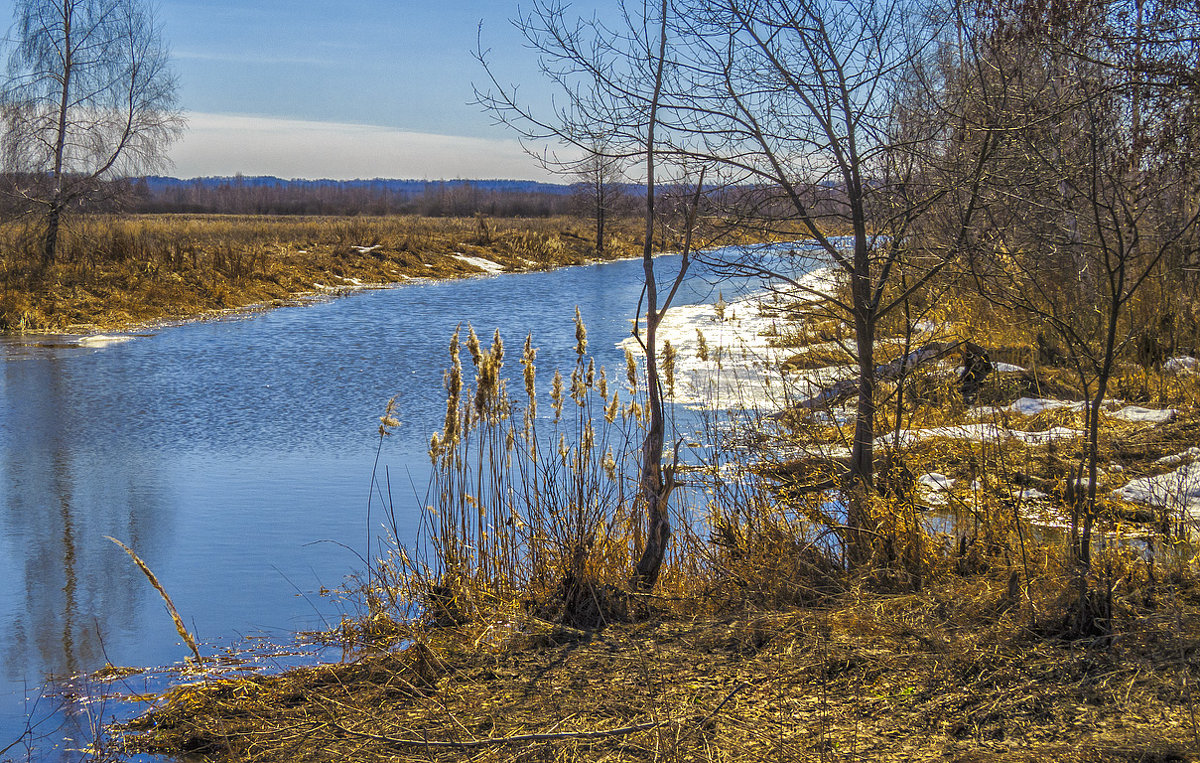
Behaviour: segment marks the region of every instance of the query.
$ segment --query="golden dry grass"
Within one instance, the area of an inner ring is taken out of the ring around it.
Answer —
[[[157,321],[192,318],[230,309],[277,305],[303,294],[353,283],[386,284],[413,278],[448,278],[477,274],[481,270],[452,256],[456,254],[493,260],[511,270],[541,269],[580,263],[595,257],[589,221],[575,218],[521,219],[386,217],[284,217],[197,215],[157,215],[120,218],[98,216],[75,219],[64,232],[59,264],[47,270],[32,263],[30,231],[15,223],[0,228],[0,330],[81,332],[134,326]],[[609,258],[641,253],[636,223],[615,221],[610,225]]]
[[[1199,759],[1190,688],[1200,671],[1191,654],[1200,644],[1200,608],[1193,588],[1172,588],[1174,598],[1148,609],[1141,600],[1122,600],[1124,639],[1105,648],[1058,640],[1043,630],[1053,630],[1061,588],[1046,567],[1030,588],[1037,615],[1031,625],[1029,605],[1012,602],[1001,574],[947,578],[922,593],[894,596],[849,592],[823,607],[774,611],[694,612],[695,601],[659,601],[653,619],[582,633],[527,618],[399,633],[417,640],[401,652],[367,652],[351,663],[298,670],[279,676],[212,681],[175,689],[164,707],[135,723],[131,749],[171,754],[199,753],[214,759],[245,761],[960,761],[1182,761]]]

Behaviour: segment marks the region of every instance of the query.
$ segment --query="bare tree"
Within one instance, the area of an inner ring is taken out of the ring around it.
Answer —
[[[516,99],[516,87],[500,84],[488,66],[486,50],[477,54],[492,78],[492,90],[477,93],[478,101],[529,140],[555,139],[586,152],[597,153],[596,134],[605,135],[605,148],[599,157],[614,164],[639,162],[645,176],[645,226],[643,236],[643,283],[644,329],[634,331],[643,350],[647,379],[646,426],[638,478],[639,496],[645,513],[648,532],[630,583],[635,589],[648,590],[656,586],[672,534],[668,503],[676,486],[673,466],[665,463],[666,424],[664,398],[658,365],[658,329],[689,270],[693,246],[692,233],[704,186],[703,172],[693,187],[685,216],[682,258],[676,277],[660,292],[656,272],[654,246],[658,215],[656,194],[664,160],[680,156],[669,148],[673,122],[666,117],[679,90],[671,85],[678,78],[670,36],[674,27],[671,1],[617,3],[622,25],[613,29],[596,20],[571,20],[566,6],[556,0],[534,0],[529,13],[517,21],[531,47],[541,54],[541,70],[564,98],[564,104],[551,114],[537,114]],[[543,162],[562,167],[554,157],[542,154]]]
[[[654,150],[674,161],[705,168],[711,183],[731,190],[723,197],[738,204],[732,212],[759,233],[800,232],[814,240],[822,255],[847,275],[849,298],[832,300],[855,326],[857,366],[855,431],[847,485],[873,488],[876,399],[875,338],[880,319],[899,307],[957,254],[970,226],[983,156],[995,146],[991,139],[941,151],[940,160],[967,167],[968,182],[958,187],[940,183],[918,150],[946,143],[945,113],[930,109],[921,120],[896,108],[903,88],[920,88],[916,63],[937,50],[947,19],[930,21],[922,0],[668,0],[655,15],[664,40],[670,40],[668,63],[658,79],[635,76],[631,61],[652,60],[656,41],[643,17],[625,13],[627,35],[597,24],[570,26],[558,7],[537,15],[533,47],[563,52],[542,69],[570,95],[570,109],[560,109],[557,124],[612,126],[616,146],[646,145],[645,134],[630,127],[655,127]],[[931,246],[914,241],[914,223],[936,204],[953,207],[959,218],[958,234]],[[743,256],[717,263],[735,271],[789,282],[785,270]],[[865,519],[851,508],[849,539]],[[558,134],[542,121],[543,134]],[[908,275],[899,289],[901,271]]]
[[[61,220],[66,211],[96,195],[107,179],[144,173],[165,163],[165,150],[180,134],[184,123],[176,101],[176,82],[168,64],[168,55],[150,6],[139,0],[21,0],[15,4],[15,25],[8,60],[8,82],[0,93],[4,129],[3,146],[6,172],[18,178],[17,193],[30,209],[41,213],[44,229],[41,245],[42,262],[48,266],[55,261]]]
[[[1176,143],[1166,138],[1169,121],[1144,119],[1146,96],[1157,86],[1145,63],[1155,47],[1174,51],[1176,41],[1154,45],[1142,14],[1148,4],[1138,1],[1131,15],[1121,2],[1102,3],[1056,12],[1025,8],[1021,14],[985,16],[978,53],[985,61],[994,86],[1006,95],[987,106],[1006,113],[985,117],[1005,121],[1010,137],[1005,150],[990,164],[985,187],[989,249],[972,258],[973,270],[982,295],[1037,321],[1066,347],[1066,357],[1087,399],[1083,464],[1072,480],[1082,483],[1072,520],[1072,546],[1084,571],[1090,565],[1092,528],[1096,517],[1100,411],[1120,355],[1137,333],[1127,308],[1198,225],[1200,209]]]
[[[598,139],[592,142],[583,159],[574,166],[572,174],[578,179],[577,188],[579,197],[595,224],[595,250],[597,255],[604,255],[606,248],[606,224],[613,215],[622,196],[620,185],[624,177],[622,161],[613,155],[603,139]]]
[[[758,191],[739,194],[736,214],[756,230],[799,231],[813,240],[820,255],[844,274],[849,286],[846,300],[832,294],[831,303],[853,324],[855,333],[855,428],[846,486],[865,491],[874,487],[877,390],[876,335],[880,322],[958,254],[974,210],[982,159],[993,147],[992,140],[941,150],[936,159],[966,168],[967,183],[942,184],[930,159],[945,142],[947,111],[927,108],[920,117],[901,108],[907,90],[930,93],[918,65],[937,52],[948,24],[945,17],[934,19],[920,0],[678,0],[679,38],[688,58],[676,100],[676,151],[718,168],[726,183]],[[914,224],[936,204],[953,207],[961,222],[957,233],[935,247],[914,237]],[[732,270],[802,287],[783,268],[742,255],[719,263]],[[854,558],[866,552],[864,502],[850,500],[846,536]]]

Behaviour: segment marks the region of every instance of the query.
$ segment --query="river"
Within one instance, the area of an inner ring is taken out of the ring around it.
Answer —
[[[498,326],[510,350],[507,372],[521,371],[515,356],[527,332],[534,334],[543,391],[555,366],[568,369],[574,358],[573,312],[578,305],[589,330],[589,347],[599,363],[621,371],[624,355],[615,345],[628,334],[640,293],[641,261],[621,261],[553,271],[414,283],[226,320],[184,324],[117,342],[81,342],[79,337],[0,337],[0,751],[0,759],[70,760],[96,720],[114,711],[78,679],[55,683],[56,690],[42,697],[47,681],[114,666],[154,666],[181,662],[188,653],[156,593],[108,535],[128,543],[155,572],[207,652],[240,648],[247,635],[286,645],[295,632],[337,624],[341,604],[318,591],[337,586],[356,569],[375,529],[367,525],[367,501],[378,442],[378,419],[388,399],[397,395],[399,428],[383,445],[381,457],[393,480],[410,487],[399,496],[400,519],[416,521],[416,498],[428,481],[427,442],[444,414],[443,370],[448,364],[446,345],[457,324],[471,322],[485,339]],[[679,305],[717,301],[711,275],[698,268],[676,300]],[[719,284],[727,298],[758,285],[749,280]],[[677,268],[678,257],[660,257],[660,269]]]

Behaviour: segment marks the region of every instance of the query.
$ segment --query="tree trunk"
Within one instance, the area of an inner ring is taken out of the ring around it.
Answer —
[[[660,391],[656,357],[656,300],[651,300],[646,335],[648,405],[647,432],[642,449],[641,492],[646,507],[648,532],[645,547],[638,564],[635,577],[636,587],[642,590],[650,590],[656,583],[664,560],[671,531],[667,501],[670,491],[663,478],[662,455],[665,439],[665,419]]]
[[[603,256],[605,249],[605,240],[604,236],[605,222],[605,203],[602,196],[598,196],[602,200],[598,202],[596,212],[596,252],[598,256]]]
[[[875,403],[874,399],[875,371],[873,355],[874,345],[874,325],[865,317],[860,315],[856,317],[857,351],[859,358],[859,383],[854,440],[852,448],[849,479],[850,493],[848,497],[847,514],[849,562],[856,565],[866,560],[869,554],[865,537],[860,531],[867,523],[866,499],[874,485],[874,459],[873,455]]]
[[[51,181],[55,184],[54,193],[46,220],[46,229],[43,241],[42,261],[44,266],[48,267],[54,264],[56,257],[58,236],[63,206],[63,179],[72,75],[74,66],[72,34],[72,25],[74,10],[71,0],[63,0],[61,11],[63,24],[61,93],[58,107],[54,162]]]
[[[657,285],[653,260],[653,235],[655,215],[655,132],[659,99],[661,93],[667,34],[667,1],[663,0],[661,6],[662,15],[658,56],[656,63],[655,84],[646,139],[647,159],[645,234],[643,252],[644,285],[647,299],[647,319],[645,349],[648,394],[647,433],[642,448],[640,487],[647,514],[647,539],[632,581],[634,589],[646,591],[654,587],[660,574],[671,532],[667,503],[670,487],[663,482],[662,451],[665,440],[665,420],[658,378],[656,336],[659,321]]]
[[[872,301],[869,255],[861,195],[855,194],[856,198],[853,203],[855,228],[855,250],[851,283],[858,361],[858,393],[854,439],[852,447],[849,480],[850,491],[847,513],[849,563],[857,565],[866,559],[869,554],[865,537],[860,531],[866,524],[866,496],[874,486],[874,462],[873,458],[875,406],[874,391],[876,381],[874,357],[875,324],[876,316]]]
[[[50,267],[55,263],[56,259],[58,236],[61,223],[61,212],[62,206],[59,199],[55,197],[51,204],[45,220],[46,226],[42,242],[42,263],[44,267]]]

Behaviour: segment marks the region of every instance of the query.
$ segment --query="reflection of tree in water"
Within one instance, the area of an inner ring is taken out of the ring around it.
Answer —
[[[145,585],[125,556],[102,536],[124,537],[138,551],[154,547],[165,514],[156,495],[149,494],[145,453],[132,456],[117,449],[81,449],[73,431],[77,423],[94,419],[73,400],[72,360],[50,357],[4,363],[7,400],[20,400],[20,406],[10,405],[0,457],[3,461],[0,518],[12,555],[12,578],[0,582],[11,590],[24,583],[24,606],[17,606],[7,627],[0,621],[5,680],[38,682],[44,675],[65,675],[98,668],[105,663],[104,647],[112,634],[136,629],[139,605],[146,599]]]

